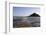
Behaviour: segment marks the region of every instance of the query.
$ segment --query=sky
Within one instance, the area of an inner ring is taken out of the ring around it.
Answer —
[[[40,8],[38,7],[13,7],[13,16],[28,16],[34,13],[40,14]]]

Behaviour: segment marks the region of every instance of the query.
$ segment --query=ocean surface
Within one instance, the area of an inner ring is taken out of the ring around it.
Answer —
[[[40,17],[22,17],[14,16],[13,19],[13,28],[25,27],[40,27]]]

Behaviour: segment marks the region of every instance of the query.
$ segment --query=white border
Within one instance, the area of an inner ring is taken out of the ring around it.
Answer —
[[[42,32],[45,28],[44,28],[44,25],[45,24],[43,20],[44,20],[44,17],[45,16],[44,13],[46,12],[44,11],[44,6],[43,5],[31,5],[30,4],[28,5],[27,3],[25,6],[24,4],[16,4],[14,3],[12,4],[12,3],[9,4],[7,3],[8,6],[7,6],[7,32],[18,32],[19,30],[20,32],[24,32],[24,31],[32,31],[32,32],[35,32],[36,31],[36,32]],[[30,27],[30,28],[13,28],[13,19],[12,18],[13,18],[13,7],[40,7],[41,11],[40,11],[41,18],[40,21],[41,23],[40,24],[41,24],[41,27]],[[9,25],[9,22],[10,22],[10,25]],[[11,18],[9,19],[9,17]],[[8,16],[10,16],[8,17]],[[10,7],[9,6],[10,6]],[[12,17],[12,18],[11,17]],[[9,21],[10,20],[10,21]],[[10,27],[9,27],[10,26]]]

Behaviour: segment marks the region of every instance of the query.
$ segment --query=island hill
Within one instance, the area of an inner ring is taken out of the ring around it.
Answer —
[[[28,15],[30,16],[13,16],[14,21],[16,19],[20,19],[28,17],[40,17],[40,15],[35,13],[32,14]]]
[[[27,17],[39,17],[41,16],[35,13],[32,14]]]

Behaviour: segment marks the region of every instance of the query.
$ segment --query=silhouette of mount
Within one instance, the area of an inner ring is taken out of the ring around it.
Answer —
[[[30,17],[39,17],[41,16],[35,13],[32,13],[34,14],[27,16]]]

